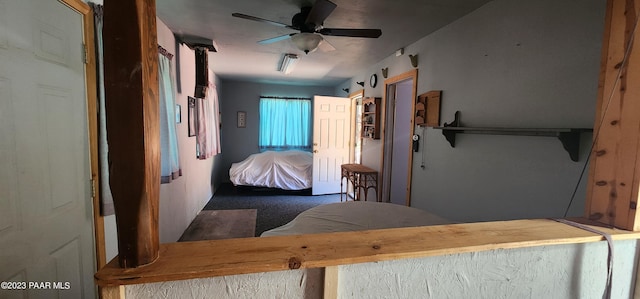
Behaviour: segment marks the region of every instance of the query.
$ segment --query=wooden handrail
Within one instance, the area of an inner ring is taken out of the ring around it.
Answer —
[[[162,244],[160,248],[160,256],[154,263],[138,268],[124,269],[119,266],[116,258],[95,275],[98,286],[115,286],[231,275],[277,271],[304,268],[316,268],[350,264],[432,256],[499,249],[508,249],[549,245],[595,242],[603,240],[599,235],[548,219],[535,219],[446,225],[351,232],[221,240]],[[635,239],[640,238],[640,232],[632,232],[598,227],[597,229],[612,235],[614,240]]]

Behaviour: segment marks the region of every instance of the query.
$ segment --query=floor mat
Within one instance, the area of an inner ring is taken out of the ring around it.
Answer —
[[[255,233],[257,213],[257,209],[242,209],[238,210],[204,210],[200,212],[185,231],[178,242],[190,241],[209,240],[215,240],[237,238],[255,237]]]

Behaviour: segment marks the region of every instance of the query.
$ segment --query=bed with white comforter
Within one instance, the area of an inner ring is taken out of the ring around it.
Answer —
[[[241,162],[233,163],[229,171],[231,182],[236,186],[254,186],[261,187],[278,188],[286,190],[301,190],[311,188],[312,184],[312,172],[313,158],[311,153],[302,151],[291,150],[289,151],[268,151],[251,155]]]

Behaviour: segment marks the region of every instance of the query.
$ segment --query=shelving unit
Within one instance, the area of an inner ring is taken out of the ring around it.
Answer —
[[[377,98],[369,97],[362,100],[363,107],[362,118],[362,137],[366,138],[379,139],[380,137],[380,118],[381,102],[381,98]]]
[[[417,97],[415,105],[415,117],[414,121],[416,125],[421,126],[426,126],[430,127],[439,126],[440,118],[440,104],[442,92],[441,90],[433,90],[420,95]]]
[[[565,150],[569,153],[571,160],[577,162],[579,158],[580,142],[580,134],[586,132],[592,132],[594,129],[586,128],[506,128],[484,127],[465,127],[460,124],[460,111],[456,111],[454,121],[450,123],[446,123],[441,127],[435,127],[435,129],[440,129],[451,146],[455,148],[456,135],[461,133],[470,134],[501,135],[533,136],[550,137],[557,137],[561,142]]]

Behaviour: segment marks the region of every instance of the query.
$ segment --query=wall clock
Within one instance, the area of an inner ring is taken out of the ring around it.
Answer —
[[[370,82],[369,82],[371,87],[374,88],[376,87],[377,83],[377,74],[372,74],[370,78]]]

